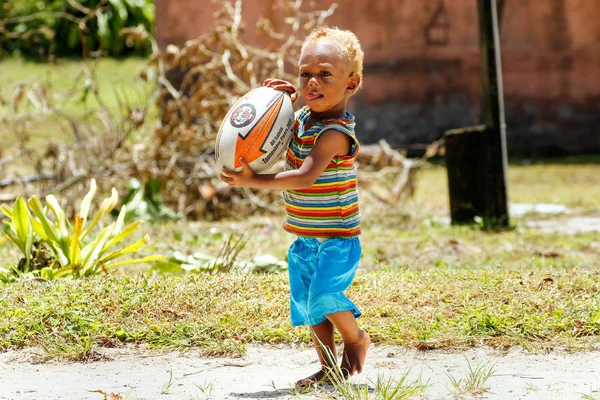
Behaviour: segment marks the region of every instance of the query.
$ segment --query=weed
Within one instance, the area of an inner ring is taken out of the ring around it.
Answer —
[[[283,272],[287,270],[287,262],[268,255],[255,256],[252,260],[241,260],[239,256],[245,247],[249,240],[245,233],[238,235],[231,234],[222,244],[217,256],[215,257],[205,253],[197,252],[191,255],[185,254],[179,251],[174,252],[164,261],[154,263],[150,270],[159,274],[170,273],[174,274],[191,273],[211,273],[211,274],[228,272],[261,273]]]
[[[414,380],[409,380],[408,376],[411,371],[408,371],[398,378],[386,377],[382,375],[378,375],[376,379],[368,379],[368,383],[360,385],[351,383],[350,381],[334,379],[332,382],[335,392],[328,395],[332,398],[340,398],[346,400],[402,400],[424,395],[429,386],[429,382],[423,382],[420,376]]]
[[[207,383],[206,380],[205,381],[202,385],[192,382],[192,383],[199,391],[201,393],[200,397],[196,397],[199,399],[206,400],[210,399],[212,392],[214,388],[214,383],[210,382]]]
[[[528,381],[527,383],[526,381],[526,387],[525,385],[526,390],[533,392],[538,392],[540,391],[539,387],[536,386],[532,383]]]
[[[375,394],[378,396],[377,399],[388,400],[399,400],[406,399],[417,396],[423,396],[429,386],[428,381],[423,383],[421,376],[412,381],[408,381],[409,370],[398,379],[394,379],[390,377],[386,378],[382,376],[378,376],[376,382],[370,381],[375,387]]]
[[[177,380],[175,379],[173,379],[173,372],[172,368],[168,370],[169,374],[169,378],[168,380],[163,386],[160,393],[161,395],[164,394],[168,394],[171,389],[173,385]]]
[[[594,389],[590,388],[590,392],[589,394],[579,393],[581,395],[580,400],[600,400],[600,389],[592,390]]]
[[[420,375],[415,381],[409,381],[408,377],[410,370],[403,374],[398,380],[391,377],[386,378],[379,374],[375,381],[369,379],[368,382],[375,387],[371,388],[369,384],[359,385],[354,384],[345,378],[345,373],[336,362],[336,358],[330,349],[326,347],[323,343],[319,341],[321,349],[327,360],[327,363],[331,366],[326,373],[324,380],[332,385],[335,389],[335,393],[329,393],[331,398],[341,398],[345,400],[367,400],[371,399],[384,400],[401,400],[423,395],[429,385],[428,382],[423,383]]]
[[[448,389],[455,395],[460,395],[469,393],[474,395],[478,395],[487,391],[487,380],[494,375],[495,371],[494,366],[487,367],[486,365],[480,365],[473,368],[467,357],[465,357],[468,365],[468,371],[466,377],[463,379],[458,379],[447,373],[447,374],[451,388]]]

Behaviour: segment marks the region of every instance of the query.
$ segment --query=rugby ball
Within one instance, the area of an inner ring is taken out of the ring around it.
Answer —
[[[225,167],[230,170],[240,170],[241,165],[239,160],[242,156],[256,174],[264,172],[272,167],[280,158],[287,147],[292,135],[292,128],[294,121],[294,113],[291,98],[286,92],[267,87],[261,87],[251,91],[245,95],[233,105],[222,122],[216,139],[215,150],[216,164],[219,169]]]

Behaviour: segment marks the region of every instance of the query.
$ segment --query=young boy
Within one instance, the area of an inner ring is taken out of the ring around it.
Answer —
[[[356,320],[361,314],[357,307],[343,294],[351,284],[357,269],[361,252],[359,239],[360,227],[354,160],[360,147],[354,133],[355,119],[346,109],[348,99],[362,86],[363,53],[359,41],[353,33],[335,28],[319,27],[304,40],[299,61],[300,93],[306,106],[297,112],[294,136],[289,146],[285,171],[275,174],[255,174],[242,159],[243,169],[239,172],[223,170],[220,179],[231,185],[284,190],[286,213],[284,229],[299,237],[289,248],[288,259],[290,287],[291,316],[292,326],[309,325],[321,366],[320,370],[295,384],[303,387],[328,380],[328,374],[335,365],[335,350],[334,329],[338,330],[344,342],[343,358],[340,365],[345,377],[361,372],[370,342],[369,335],[358,327]],[[298,93],[290,82],[269,78],[264,85],[289,92],[294,101]]]

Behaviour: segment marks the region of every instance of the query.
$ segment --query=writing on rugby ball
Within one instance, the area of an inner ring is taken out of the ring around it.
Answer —
[[[238,100],[229,111],[222,122],[216,140],[215,149],[217,166],[220,170],[223,166],[230,170],[237,170],[241,169],[240,157],[244,158],[254,172],[261,173],[271,168],[280,158],[287,148],[292,135],[292,128],[294,121],[294,113],[291,99],[287,93],[267,87],[261,87],[251,91]]]

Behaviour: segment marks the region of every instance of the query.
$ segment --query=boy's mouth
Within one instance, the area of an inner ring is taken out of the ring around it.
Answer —
[[[308,101],[309,100],[315,100],[320,98],[324,96],[323,95],[315,92],[311,92],[313,93],[308,93],[306,97]]]

